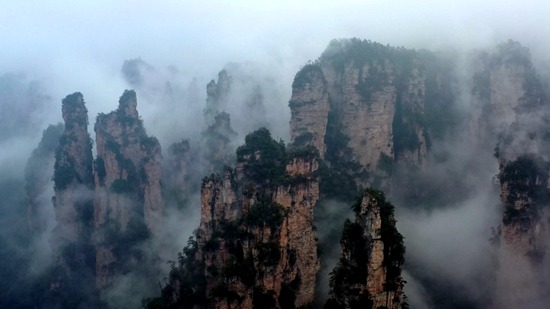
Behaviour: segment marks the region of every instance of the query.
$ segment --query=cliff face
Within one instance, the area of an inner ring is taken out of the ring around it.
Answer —
[[[405,250],[402,236],[396,229],[393,214],[393,206],[386,201],[382,192],[368,189],[354,206],[355,218],[354,222],[347,220],[345,224],[341,242],[342,255],[338,264],[331,274],[330,284],[331,288],[331,297],[324,308],[385,308],[402,308],[404,304],[403,281],[401,274]]]
[[[375,173],[384,157],[396,161],[421,165],[426,156],[428,143],[426,127],[420,120],[424,114],[426,78],[420,58],[412,51],[395,49],[374,43],[356,40],[333,41],[317,62],[306,65],[295,77],[292,95],[289,105],[291,109],[291,135],[293,143],[298,146],[312,145],[318,149],[322,158],[336,165],[346,162],[358,164],[358,168],[367,173]]]
[[[161,169],[161,152],[159,143],[156,138],[147,136],[137,110],[137,99],[134,91],[125,91],[119,101],[118,109],[108,114],[100,114],[95,125],[97,150],[95,166],[94,225],[96,229],[96,278],[98,287],[103,288],[112,282],[114,274],[121,271],[121,265],[126,263],[135,264],[139,258],[132,253],[133,246],[146,239],[150,234],[158,231],[162,222],[163,202],[160,185]]]
[[[57,224],[53,232],[52,241],[54,264],[58,271],[51,285],[51,290],[62,295],[70,295],[62,300],[70,303],[70,299],[87,298],[93,298],[90,288],[93,277],[92,266],[94,262],[93,248],[90,243],[93,207],[92,195],[93,197],[92,144],[87,130],[88,122],[87,111],[82,94],[74,93],[62,100],[62,114],[65,122],[64,131],[59,141],[55,156],[54,175],[55,194],[53,201]]]
[[[488,122],[492,127],[490,133],[500,134],[495,153],[499,162],[499,172],[498,177],[501,190],[500,198],[503,205],[503,219],[499,229],[497,254],[499,263],[496,279],[496,289],[495,305],[501,308],[535,307],[548,301],[547,257],[548,245],[550,241],[549,225],[550,213],[546,206],[550,201],[550,187],[548,181],[550,173],[550,159],[547,154],[550,147],[547,136],[550,125],[547,98],[543,90],[542,85],[531,64],[528,51],[517,43],[509,42],[499,47],[498,53],[491,58],[491,89],[487,111]]]
[[[548,246],[550,242],[550,213],[546,206],[550,201],[550,188],[548,182],[550,171],[550,160],[530,155],[525,155],[510,161],[500,159],[500,171],[499,176],[501,188],[501,199],[504,206],[504,213],[502,223],[499,230],[500,234],[498,253],[499,268],[497,272],[495,305],[501,308],[533,307],[542,300],[548,301],[548,296],[547,262]]]
[[[481,114],[476,125],[478,135],[485,141],[490,140],[492,144],[497,139],[499,134],[506,132],[510,126],[517,121],[518,116],[540,108],[543,101],[542,87],[532,64],[528,49],[513,41],[509,41],[498,46],[494,52],[479,55],[476,62],[477,70],[473,75],[474,85],[473,92],[475,97],[481,105]]]
[[[196,242],[180,256],[180,268],[172,271],[172,301],[181,304],[203,299],[202,303],[193,302],[192,304],[216,308],[296,308],[313,302],[316,274],[319,268],[316,241],[312,224],[314,207],[319,199],[319,186],[315,175],[318,165],[315,154],[311,152],[287,153],[284,146],[273,140],[265,128],[248,135],[246,144],[237,150],[238,162],[236,169],[226,169],[222,175],[213,175],[204,179],[201,191],[201,223],[196,235]],[[203,291],[191,295],[188,291]],[[203,282],[202,288],[198,283]]]

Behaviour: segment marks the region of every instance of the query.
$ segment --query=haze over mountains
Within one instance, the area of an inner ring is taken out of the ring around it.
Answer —
[[[75,5],[59,1],[48,6],[37,3],[3,3],[0,15],[9,27],[1,28],[5,53],[0,57],[0,197],[2,276],[0,303],[3,308],[59,308],[214,307],[219,308],[324,306],[330,308],[378,307],[399,308],[543,308],[548,302],[547,261],[548,143],[548,63],[543,12],[547,4],[455,4],[421,3],[406,10],[404,3],[267,4],[261,7],[245,3],[206,5],[166,2],[153,6],[137,3]]]

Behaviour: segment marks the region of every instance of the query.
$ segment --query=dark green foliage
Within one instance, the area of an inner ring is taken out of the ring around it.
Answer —
[[[229,289],[228,285],[225,283],[219,283],[218,285],[213,288],[212,288],[211,292],[213,297],[229,301],[229,302],[236,301],[242,301],[242,297],[240,295],[233,291]]]
[[[273,292],[269,291],[267,292],[261,289],[257,288],[255,288],[253,294],[253,308],[256,309],[263,309],[276,308],[276,300],[274,295]]]
[[[514,200],[521,197],[521,195],[525,195],[536,200],[547,200],[549,196],[549,191],[545,188],[546,176],[550,167],[550,165],[541,160],[527,156],[520,156],[514,161],[506,163],[500,175],[500,183],[506,183],[510,191],[508,203],[513,204]]]
[[[293,82],[292,87],[294,89],[301,89],[305,87],[309,82],[316,78],[320,78],[323,79],[323,73],[320,66],[318,62],[310,62],[300,69],[300,70],[296,75]],[[298,104],[298,102],[292,102],[292,101],[288,104],[291,106]]]
[[[386,277],[385,290],[392,291],[397,289],[398,279],[401,273],[401,268],[404,262],[405,249],[403,236],[396,230],[396,221],[394,217],[394,206],[390,203],[386,201],[384,193],[380,191],[372,189],[367,189],[368,196],[373,197],[380,208],[381,220],[381,239],[384,244],[384,265],[386,268]]]
[[[253,256],[249,255],[243,259],[244,258],[239,258],[231,257],[224,269],[222,271],[223,276],[226,278],[231,278],[235,277],[240,279],[242,283],[249,287],[254,286],[256,274],[256,270],[254,266]]]
[[[101,157],[97,157],[94,161],[94,170],[98,176],[99,180],[101,185],[104,185],[104,181],[106,176],[106,172],[104,159]]]
[[[203,249],[206,252],[214,252],[218,249],[220,245],[220,241],[216,238],[214,238],[214,237],[210,239],[204,244]]]
[[[378,164],[378,169],[389,175],[392,175],[396,167],[396,164],[393,158],[389,156],[384,153],[381,153]]]
[[[160,147],[160,146],[159,142],[157,138],[153,136],[141,136],[140,139],[140,144],[149,152],[151,152]]]
[[[76,126],[87,127],[88,123],[88,117],[83,96],[79,91],[74,93],[66,96],[62,101],[62,107],[65,123],[65,127],[68,131],[72,129]]]
[[[257,258],[259,262],[268,267],[271,266],[275,266],[279,263],[281,256],[281,250],[278,244],[273,242],[269,242],[265,243],[259,243],[254,247],[257,252]]]
[[[355,89],[362,97],[364,101],[369,105],[372,98],[372,96],[375,92],[383,90],[385,86],[389,84],[389,76],[384,69],[384,63],[376,62],[371,65],[368,70],[368,78],[364,79],[360,79],[357,85],[355,85]],[[360,70],[360,76],[362,75],[363,67]]]
[[[323,62],[327,61],[331,63],[337,71],[343,73],[346,64],[352,63],[357,67],[361,67],[366,64],[370,64],[375,59],[384,58],[387,53],[388,47],[378,43],[366,40],[362,40],[355,38],[347,40],[332,40],[327,48],[320,57],[320,61]]]
[[[418,129],[423,126],[421,122],[422,117],[419,113],[414,111],[411,109],[404,106],[398,101],[396,102],[394,118],[392,124],[393,139],[394,151],[397,157],[405,151],[413,151],[419,147],[419,139],[417,133]]]
[[[372,304],[367,294],[359,294],[358,285],[365,285],[368,274],[367,262],[370,258],[371,243],[372,239],[365,235],[365,227],[360,223],[366,219],[361,217],[361,206],[364,199],[368,199],[368,203],[373,203],[372,207],[379,207],[381,219],[381,240],[384,245],[384,257],[383,264],[386,270],[386,276],[384,286],[385,291],[394,291],[401,287],[401,270],[404,260],[405,249],[402,235],[395,229],[394,208],[385,198],[383,192],[372,189],[367,189],[362,197],[353,204],[352,208],[356,215],[356,222],[345,221],[340,244],[345,254],[331,273],[330,280],[330,289],[331,299],[326,303],[325,308],[336,308],[343,298],[349,298],[351,308],[369,308]]]
[[[281,226],[284,219],[284,209],[279,205],[273,202],[270,196],[260,194],[256,196],[256,203],[252,206],[250,208],[244,219],[247,225],[253,227],[261,227],[259,228],[269,227],[274,230]]]
[[[77,173],[72,165],[62,165],[56,164],[54,171],[54,175],[52,180],[54,181],[54,185],[56,190],[63,190],[67,188],[69,184],[71,184],[77,177]]]
[[[361,170],[358,163],[347,162],[347,164],[343,162],[334,164],[332,168],[328,166],[325,162],[320,162],[319,170],[320,186],[320,191],[323,198],[330,199],[335,199],[346,202],[350,202],[359,194],[359,190],[353,176],[355,174],[351,171]],[[346,172],[350,169],[350,173]]]
[[[273,139],[270,132],[265,128],[261,128],[256,131],[249,134],[245,137],[245,145],[241,146],[237,148],[237,162],[246,162],[244,173],[247,177],[256,183],[261,185],[276,184],[284,180],[285,176],[285,167],[287,162],[286,153],[286,149],[283,141],[278,142]]]
[[[301,278],[299,273],[295,279],[288,284],[282,284],[281,291],[278,299],[280,308],[287,308],[291,309],[296,307],[295,306],[296,294],[301,285]]]
[[[507,65],[522,65],[526,67],[531,67],[531,58],[530,54],[529,49],[521,45],[518,41],[508,40],[507,42],[499,44],[497,47],[496,52],[491,59],[492,65],[498,65],[502,64]]]
[[[292,145],[294,147],[304,147],[308,145],[312,140],[313,138],[313,134],[310,132],[304,132],[295,138]]]
[[[547,204],[550,199],[550,191],[547,187],[547,176],[550,169],[550,165],[543,160],[528,156],[520,156],[514,161],[506,163],[500,175],[500,183],[506,186],[509,192],[507,196],[507,204],[504,209],[503,224],[510,224],[514,222],[519,223],[522,228],[526,230],[530,228],[532,224],[539,215],[539,210],[541,206]],[[515,209],[515,204],[518,200],[523,201],[524,206],[520,209]]]
[[[458,91],[457,81],[453,70],[452,61],[440,55],[425,51],[420,51],[419,55],[422,65],[425,70],[425,84],[424,103],[424,124],[428,131],[430,139],[436,140],[440,140],[456,131],[457,126],[463,121],[464,115],[457,108],[456,100]],[[478,85],[475,81],[473,85]]]
[[[111,185],[110,190],[118,194],[125,194],[133,192],[135,189],[135,187],[133,187],[131,182],[125,179],[116,179]]]
[[[355,178],[366,176],[361,166],[350,156],[352,152],[348,145],[349,139],[346,135],[342,133],[341,122],[339,119],[339,115],[336,111],[332,110],[328,114],[327,129],[324,141],[326,146],[325,161],[320,163],[319,171],[320,181],[320,190],[323,198],[336,199],[347,202],[351,202],[354,197],[358,195],[359,190],[355,182]]]

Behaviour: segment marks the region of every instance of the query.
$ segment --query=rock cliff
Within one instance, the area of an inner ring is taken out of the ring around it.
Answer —
[[[64,121],[64,130],[56,150],[53,179],[55,192],[53,199],[55,214],[57,224],[53,232],[52,239],[54,266],[57,271],[51,284],[51,289],[54,295],[61,295],[61,302],[67,305],[76,299],[93,299],[94,288],[93,281],[93,265],[95,261],[94,251],[91,241],[93,218],[93,199],[92,142],[88,132],[88,117],[83,96],[79,93],[73,93],[62,100],[62,114]]]
[[[164,205],[161,192],[161,149],[157,139],[147,135],[137,110],[136,92],[126,90],[120,98],[118,109],[108,114],[100,114],[95,125],[97,152],[95,167],[94,226],[96,230],[95,236],[96,248],[96,278],[98,287],[103,288],[111,284],[115,273],[121,272],[125,265],[138,263],[139,255],[133,247],[148,238],[151,233],[155,233],[161,228]]]
[[[403,308],[404,302],[403,286],[404,282],[401,276],[405,250],[402,235],[396,230],[392,204],[386,201],[383,192],[367,189],[362,196],[354,206],[355,222],[348,220],[345,223],[341,241],[342,255],[338,264],[331,274],[330,285],[330,293],[331,297],[324,308]]]
[[[491,92],[487,94],[486,122],[491,134],[499,134],[499,141],[495,151],[499,164],[498,178],[501,191],[500,197],[503,205],[503,217],[496,239],[498,246],[497,255],[499,263],[496,278],[495,305],[500,308],[533,308],[548,302],[547,260],[548,243],[550,245],[550,214],[546,206],[550,201],[550,187],[548,181],[550,173],[550,158],[547,154],[550,147],[548,143],[547,133],[550,128],[548,100],[541,82],[532,65],[528,51],[517,43],[511,41],[500,46],[496,53],[487,62],[491,64],[490,78]]]
[[[473,92],[475,98],[481,106],[481,114],[474,126],[477,130],[476,134],[484,141],[490,140],[492,144],[503,133],[516,121],[518,116],[525,115],[542,107],[544,94],[542,85],[533,65],[528,49],[513,41],[509,41],[498,46],[495,51],[478,55],[475,62],[476,68],[473,78],[474,83]]]
[[[284,145],[272,139],[267,129],[261,129],[247,136],[245,145],[237,150],[238,163],[235,169],[226,169],[223,173],[204,178],[201,190],[201,222],[196,234],[196,241],[191,240],[190,245],[180,256],[178,269],[174,266],[171,276],[171,284],[165,288],[165,294],[161,301],[181,305],[195,305],[216,308],[293,308],[313,303],[316,274],[319,268],[316,241],[313,225],[313,209],[319,199],[319,187],[316,176],[318,165],[315,152],[309,151],[292,152],[286,150]]]
[[[426,125],[420,120],[424,117],[426,86],[426,76],[421,59],[415,51],[387,47],[380,44],[352,39],[353,40],[332,41],[319,59],[303,67],[294,78],[292,95],[289,105],[291,109],[291,135],[293,144],[297,146],[315,146],[319,151],[321,156],[334,166],[341,166],[346,172],[356,174],[356,179],[361,185],[373,180],[381,161],[386,160],[405,162],[420,166],[426,157],[429,142]]]

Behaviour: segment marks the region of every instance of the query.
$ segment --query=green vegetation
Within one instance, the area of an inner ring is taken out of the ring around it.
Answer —
[[[304,147],[308,145],[313,139],[314,135],[310,132],[305,132],[301,134],[294,139],[292,146],[297,148],[300,147]]]
[[[245,136],[245,145],[241,146],[237,148],[237,162],[246,162],[246,166],[244,172],[247,177],[257,184],[265,185],[279,183],[285,178],[286,154],[286,149],[283,140],[278,142],[273,139],[269,131],[265,127],[260,129]]]
[[[359,189],[355,181],[356,178],[367,176],[359,163],[355,162],[351,156],[352,152],[348,145],[349,139],[346,135],[342,133],[341,122],[339,119],[339,115],[336,111],[332,110],[328,114],[327,129],[324,141],[326,146],[325,161],[320,163],[319,171],[320,181],[320,190],[323,198],[336,199],[346,202],[351,202],[354,197],[358,195]]]
[[[315,79],[319,78],[324,81],[323,73],[319,64],[317,60],[316,62],[310,62],[300,69],[300,70],[296,75],[293,82],[292,87],[294,89],[301,89],[305,87],[309,83]],[[292,101],[289,105],[293,105]],[[293,103],[296,104],[297,102]]]
[[[125,179],[116,179],[111,185],[110,190],[118,194],[125,194],[133,192],[135,189],[131,182]]]
[[[62,165],[56,161],[53,178],[55,190],[63,190],[67,188],[77,177],[77,173],[73,166],[74,165]]]
[[[367,262],[370,258],[373,239],[365,235],[364,227],[360,222],[365,219],[360,212],[363,199],[369,199],[368,203],[374,203],[373,207],[380,207],[381,225],[381,240],[384,244],[383,249],[384,258],[383,263],[386,270],[386,279],[384,285],[385,291],[394,291],[400,288],[401,282],[400,278],[401,270],[404,260],[405,249],[402,235],[395,229],[394,208],[385,198],[383,192],[372,189],[367,189],[362,197],[353,204],[352,208],[356,215],[356,221],[345,220],[341,241],[342,249],[345,253],[331,273],[330,280],[330,289],[331,298],[324,308],[337,308],[340,300],[347,297],[354,303],[367,305],[371,304],[368,295],[362,295],[357,285],[365,285],[368,273]]]
[[[94,170],[97,174],[101,185],[104,185],[104,181],[106,176],[106,172],[104,159],[101,157],[97,157],[94,161]]]
[[[271,242],[265,243],[259,243],[254,247],[257,252],[257,258],[259,262],[268,267],[272,266],[276,266],[279,262],[281,257],[281,250],[278,244],[279,243]]]
[[[550,191],[547,187],[547,176],[550,165],[543,160],[528,156],[520,156],[515,160],[507,163],[502,171],[500,175],[500,183],[507,186],[508,191],[507,200],[507,204],[504,210],[503,223],[508,224],[516,222],[527,228],[532,224],[539,215],[540,207],[546,205],[550,199]],[[524,206],[520,209],[516,209],[515,205],[518,200],[523,202]]]
[[[260,288],[255,288],[253,294],[253,309],[257,309],[276,308],[276,301],[274,293],[271,291],[266,291]]]
[[[78,126],[86,128],[88,124],[88,117],[83,96],[79,91],[74,93],[66,96],[62,101],[62,109],[64,116],[65,122],[65,126],[66,130],[72,130],[76,126]]]
[[[381,153],[378,164],[378,169],[388,175],[392,175],[394,172],[396,168],[396,164],[393,158],[384,153]]]
[[[514,200],[526,195],[528,197],[536,201],[544,201],[549,200],[550,192],[546,187],[546,176],[550,168],[550,164],[546,163],[541,159],[537,159],[529,156],[520,156],[515,160],[507,163],[502,171],[500,175],[500,184],[508,184],[508,188],[510,191],[508,203],[513,204]]]
[[[279,205],[273,202],[270,196],[266,195],[256,195],[256,201],[254,205],[250,206],[248,212],[244,218],[244,222],[249,226],[254,227],[261,227],[259,228],[269,227],[274,230],[281,226],[284,219],[284,209]]]

